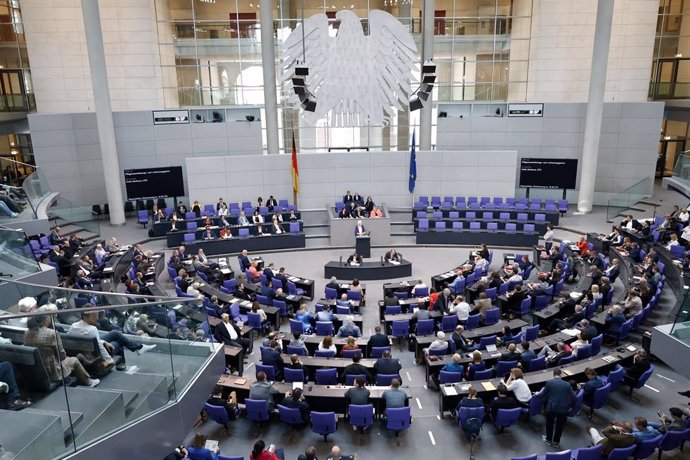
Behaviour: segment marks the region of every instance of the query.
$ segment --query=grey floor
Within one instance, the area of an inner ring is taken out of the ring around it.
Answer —
[[[394,437],[382,426],[376,425],[361,443],[352,428],[341,422],[328,444],[307,428],[295,433],[288,427],[276,420],[263,430],[260,438],[285,449],[287,459],[294,459],[310,445],[316,445],[320,458],[325,458],[333,443],[340,445],[346,453],[356,452],[359,459],[379,459],[391,454],[404,459],[422,458],[426,455],[437,455],[446,458],[469,458],[469,448],[458,427],[449,418],[438,419],[438,392],[427,388],[424,379],[424,367],[415,365],[410,351],[394,352],[404,365],[401,375],[412,398],[413,427],[401,436],[401,446],[395,446]],[[685,406],[689,399],[680,396],[675,392],[690,389],[690,382],[660,362],[654,362],[658,369],[644,388],[636,392],[637,401],[630,401],[621,390],[612,395],[607,406],[596,412],[592,424],[601,429],[610,419],[629,420],[636,416],[643,416],[655,421],[657,410],[667,411],[670,406]],[[528,422],[523,421],[499,435],[491,424],[485,425],[475,457],[479,459],[505,459],[553,450],[541,442],[540,435],[543,431],[544,417],[537,416]],[[323,292],[326,281],[323,277],[323,264],[348,254],[345,250],[320,249],[261,254],[265,260],[286,268],[292,274],[316,280],[317,295]],[[401,247],[400,252],[413,263],[413,277],[428,280],[432,275],[440,273],[467,259],[469,248]],[[222,454],[248,456],[253,444],[257,440],[255,426],[242,418],[231,425],[229,436],[221,436],[221,427],[210,420],[199,428],[211,438],[219,440]],[[596,207],[593,213],[581,216],[568,214],[556,230],[556,238],[573,239],[579,234],[591,231],[605,232],[612,224],[606,223],[606,208]],[[584,426],[590,422],[581,415],[568,421],[561,445],[565,449],[587,446],[589,442]],[[101,229],[102,237],[116,236],[122,244],[146,239],[146,230],[132,222],[125,227],[111,228],[106,224]],[[661,202],[658,213],[666,212],[674,204],[685,205],[689,199],[674,192],[657,188],[649,202]],[[368,336],[378,320],[377,308],[364,307],[364,334]],[[382,295],[382,282],[366,282],[369,302],[373,306]],[[652,217],[653,206],[640,205],[641,211],[631,211],[636,217]],[[145,249],[164,250],[164,241],[158,240],[145,243]],[[254,353],[246,370],[247,375],[254,376],[253,364],[258,360],[258,353]],[[676,451],[664,454],[664,458],[688,458],[686,454]],[[493,265],[498,265],[502,259],[502,251],[496,251]],[[378,258],[386,250],[374,248],[371,257]],[[191,429],[184,442],[188,443],[196,430]],[[168,280],[160,279],[167,288],[171,287]],[[231,264],[236,267],[236,257],[230,257]],[[169,440],[176,444],[184,440]]]

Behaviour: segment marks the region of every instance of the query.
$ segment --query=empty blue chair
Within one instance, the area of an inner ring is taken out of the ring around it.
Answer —
[[[446,228],[446,222],[444,221],[435,221],[434,224],[434,228],[437,230],[445,230]]]
[[[314,433],[324,436],[324,441],[328,443],[328,435],[336,432],[337,426],[337,419],[334,412],[320,412],[312,411],[310,415],[311,423],[311,428]]]
[[[290,332],[294,334],[294,333],[298,333],[303,334],[304,332],[304,324],[303,322],[299,320],[289,319],[290,328]]]
[[[548,305],[548,302],[550,297],[546,295],[537,295],[535,299],[535,310],[538,311],[545,309]]]
[[[417,322],[416,331],[415,330],[416,335],[421,336],[428,336],[434,334],[434,319],[429,319],[427,320],[421,320]]]
[[[517,367],[517,360],[505,361],[501,361],[499,360],[496,365],[496,375],[501,379],[505,374],[509,373],[511,369]]]
[[[342,350],[342,357],[345,358],[352,358],[356,356],[361,356],[362,354],[362,350],[358,349],[352,349],[348,350]]]
[[[513,409],[499,409],[497,413],[496,418],[494,422],[495,426],[498,428],[499,432],[503,432],[505,428],[509,427],[517,423],[521,413],[521,408],[515,408]]]
[[[379,386],[387,386],[391,385],[392,380],[395,379],[401,380],[400,376],[397,374],[377,374],[375,380],[376,385]]]
[[[240,228],[238,231],[238,236],[241,238],[245,238],[249,236],[249,229],[247,228]]]
[[[453,332],[455,329],[458,323],[458,319],[457,315],[453,315],[449,316],[444,316],[441,323],[440,327],[443,332]]]
[[[482,350],[486,349],[486,346],[492,344],[496,345],[496,335],[493,335],[489,336],[484,336],[480,338],[479,349]]]
[[[475,371],[472,380],[476,381],[477,380],[484,380],[491,379],[493,376],[493,369],[488,369],[480,371]]]
[[[205,403],[203,409],[206,413],[210,419],[223,426],[223,431],[227,432],[227,428],[231,421],[227,411],[224,406],[217,406]]]
[[[517,231],[517,225],[514,223],[506,223],[505,226],[505,231],[508,233],[516,233]]]
[[[588,345],[584,345],[577,348],[576,360],[580,360],[585,359],[590,357],[591,353],[591,347],[588,343]]]
[[[247,324],[252,327],[257,331],[262,332],[268,325],[268,320],[264,323],[261,322],[261,317],[258,313],[248,312],[247,315]]]
[[[520,306],[517,310],[513,308],[511,308],[511,312],[515,313],[521,317],[529,313],[531,309],[532,298],[528,297],[524,299],[523,299]],[[537,327],[537,334],[538,332],[538,325]]]
[[[457,211],[450,211],[448,215],[449,219],[459,219],[459,212]]]
[[[485,311],[484,324],[487,325],[492,325],[498,323],[500,318],[500,309],[498,308],[493,308]]]
[[[480,222],[472,221],[471,223],[470,221],[469,227],[470,231],[476,231],[481,230],[481,224]]]
[[[441,211],[433,211],[432,213],[432,217],[434,220],[438,220],[442,219],[442,215],[443,216]]]
[[[479,327],[481,316],[480,314],[476,314],[474,315],[470,315],[467,320],[465,326],[466,329],[469,330],[475,329]]]
[[[333,288],[326,287],[325,290],[325,295],[327,300],[335,300],[337,297],[337,289]]]
[[[543,356],[530,360],[527,367],[529,372],[532,372],[545,369],[546,360],[546,356]]]
[[[292,369],[287,367],[282,371],[284,371],[285,383],[301,382],[306,382],[304,371],[303,369]]]
[[[185,243],[190,243],[196,240],[195,235],[194,233],[185,233],[183,238]]]
[[[492,212],[483,212],[482,215],[482,219],[489,220],[493,219],[494,217],[494,213]]]
[[[565,356],[559,359],[558,365],[561,366],[567,364],[569,364],[575,361],[575,355],[567,355],[569,356]]]
[[[419,219],[418,221],[417,230],[420,231],[428,231],[429,229],[429,220],[427,219]]]
[[[556,452],[547,452],[543,458],[543,460],[570,460],[571,458],[571,450],[564,450],[566,451]]]
[[[324,336],[333,335],[334,331],[334,327],[332,322],[324,321],[316,321],[316,335],[320,336]]]
[[[587,448],[582,448],[574,450],[572,454],[572,460],[601,460],[601,453],[603,449],[603,445],[598,444],[594,446]]]
[[[336,351],[330,350],[316,350],[314,356],[319,357],[324,357],[328,358],[333,357],[336,355]]]
[[[476,219],[476,212],[472,211],[468,211],[467,213],[466,211],[465,218],[468,219]]]
[[[399,408],[388,408],[385,410],[386,420],[386,428],[392,431],[394,431],[397,445],[400,445],[399,436],[400,432],[407,429],[411,426],[411,419],[410,406]]]
[[[139,210],[137,213],[137,223],[142,224],[143,224],[145,229],[149,219],[148,211],[146,210]]]
[[[659,458],[661,458],[662,452],[672,450],[681,447],[690,435],[690,428],[682,431],[670,431],[664,434],[658,446],[659,450]]]
[[[541,413],[543,404],[543,390],[542,390],[531,397],[527,408],[522,408],[522,413],[526,414],[530,417],[538,415]]]
[[[270,306],[270,301],[268,297],[263,295],[257,294],[256,297],[256,299],[261,305]]]
[[[461,372],[453,372],[445,371],[441,370],[439,374],[439,384],[456,383],[461,383],[463,376]]]
[[[535,225],[533,224],[524,224],[523,227],[523,231],[526,233],[534,233],[535,231]]]
[[[350,308],[351,307],[345,306],[336,305],[336,314],[343,315],[350,315],[352,312]]]
[[[512,457],[512,459],[510,460],[538,460],[538,458],[537,454],[535,454],[531,455],[522,457]]]
[[[261,425],[269,420],[269,410],[268,401],[264,400],[259,400],[245,399],[246,416],[250,420],[257,422]]]
[[[615,369],[609,372],[608,376],[603,376],[601,377],[604,382],[611,384],[611,391],[614,391],[619,388],[622,384],[625,373],[625,369],[617,364]]]
[[[396,291],[393,293],[396,298],[400,300],[404,300],[408,298],[409,295],[407,291]]]
[[[370,352],[371,356],[368,357],[372,358],[378,358],[382,357],[384,352],[387,351],[391,351],[391,347],[389,346],[387,347],[371,347],[371,351]]]
[[[350,386],[354,385],[354,381],[358,378],[364,381],[365,382],[367,382],[368,378],[368,376],[363,374],[349,374],[345,375],[345,385],[349,385]]]
[[[350,404],[348,408],[349,420],[350,424],[358,429],[360,433],[360,436],[363,436],[365,430],[373,425],[374,415],[374,409],[372,404],[360,405]]]
[[[300,426],[304,424],[300,410],[297,408],[291,408],[278,404],[277,406],[279,414],[279,417],[282,422],[286,423],[295,429]]]
[[[431,205],[433,208],[437,208],[441,206],[441,197],[439,196],[432,196],[431,199]]]
[[[534,220],[538,222],[545,222],[546,218],[545,214],[540,213],[536,213],[534,216]]]
[[[273,365],[268,365],[256,364],[256,375],[260,372],[264,372],[266,375],[267,380],[274,381],[276,380],[276,374],[275,369]]]
[[[410,331],[410,324],[408,320],[396,320],[392,322],[392,331],[391,335],[400,340],[400,346],[403,338],[408,338]],[[385,347],[372,347],[375,348],[387,348]],[[372,352],[373,355],[373,349]]]
[[[301,231],[299,222],[290,222],[289,225],[289,229],[288,229],[290,233],[298,233]]]
[[[401,314],[402,312],[402,307],[399,305],[387,305],[385,308],[384,314],[387,315]]]
[[[608,383],[603,386],[604,387],[597,388],[594,392],[590,406],[589,418],[591,419],[593,415],[595,409],[599,409],[607,404],[608,399],[611,389],[611,385]]]
[[[417,211],[416,214],[416,216],[418,219],[423,218],[427,218],[428,215],[426,211]]]
[[[651,456],[656,450],[659,446],[664,435],[661,434],[651,439],[641,441],[637,446],[637,448],[634,454],[634,457],[636,460],[641,459],[645,459]]]
[[[337,384],[337,370],[334,368],[330,368],[326,369],[317,369],[315,379],[317,385],[333,385]]]
[[[636,444],[628,447],[622,448],[616,448],[611,451],[608,456],[606,460],[626,460],[633,455],[637,447]]]
[[[487,223],[487,230],[496,232],[494,231],[498,230],[498,223],[494,222],[491,222]]]

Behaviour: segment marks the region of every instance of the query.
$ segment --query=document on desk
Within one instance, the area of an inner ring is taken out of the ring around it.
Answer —
[[[496,352],[497,350],[497,348],[495,344],[490,344],[486,345],[486,351],[490,353]]]
[[[449,386],[445,386],[445,392],[447,396],[455,396],[458,394],[454,385],[447,385]]]
[[[292,276],[291,277],[287,278],[291,281],[295,282],[300,280],[299,278]]]
[[[293,387],[292,385],[293,390],[296,389],[300,389],[302,390],[304,385],[303,382],[293,382]]]
[[[205,447],[207,449],[212,451],[216,451],[218,449],[219,441],[215,440],[206,440]]]
[[[560,331],[562,332],[573,337],[579,336],[579,335],[581,331],[577,329],[573,328],[569,329],[564,329]]]
[[[392,260],[389,260],[388,262],[393,265],[400,265],[400,262]]]
[[[632,345],[628,345],[626,348],[627,350],[631,352],[635,352],[637,349],[636,347]]]
[[[238,378],[233,382],[237,385],[242,385],[246,384],[247,380],[243,378]]]
[[[492,391],[496,390],[496,389],[492,382],[488,381],[490,382],[482,382],[482,385],[486,391]]]
[[[612,363],[617,361],[618,360],[616,357],[612,356],[605,356],[602,358],[605,362],[610,363]]]

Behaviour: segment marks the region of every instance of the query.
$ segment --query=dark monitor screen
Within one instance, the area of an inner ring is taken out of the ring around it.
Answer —
[[[530,158],[521,158],[520,171],[519,188],[541,188],[572,189],[576,189],[577,167],[578,159],[552,159]]]
[[[184,190],[182,171],[182,167],[178,166],[172,166],[170,167],[152,168],[134,169],[124,170],[124,174],[127,196],[128,200],[149,199],[172,197],[180,197],[185,195]]]

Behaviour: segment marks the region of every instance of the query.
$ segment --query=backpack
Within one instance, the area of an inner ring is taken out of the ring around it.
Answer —
[[[468,441],[478,438],[483,425],[481,420],[476,417],[472,417],[467,420],[464,429],[465,434]]]

